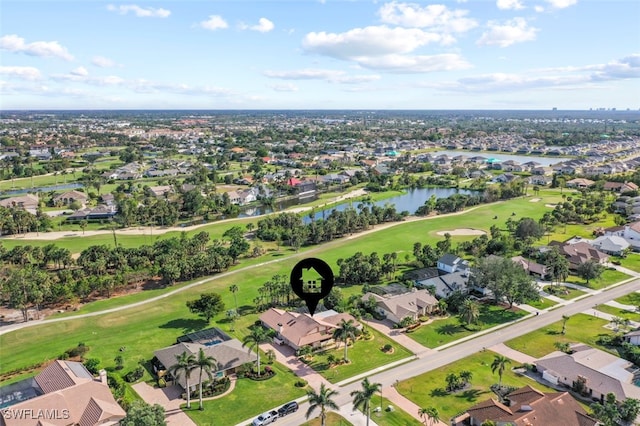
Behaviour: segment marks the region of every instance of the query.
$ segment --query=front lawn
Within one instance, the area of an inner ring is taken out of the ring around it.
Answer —
[[[620,259],[621,265],[622,266],[637,272],[640,272],[640,254],[636,253],[629,253],[626,258],[622,259]]]
[[[192,401],[192,407],[189,411],[182,407],[186,414],[199,426],[214,425],[230,425],[237,424],[257,414],[281,405],[305,395],[306,391],[302,388],[295,387],[296,375],[276,362],[271,367],[277,374],[270,379],[262,381],[255,381],[246,378],[238,380],[234,389],[230,394],[218,399],[204,401],[204,411],[199,411],[197,398]]]
[[[632,278],[628,275],[613,269],[605,269],[602,274],[600,278],[590,280],[588,284],[585,282],[587,281],[582,278],[574,275],[570,275],[567,280],[567,282],[577,284],[595,290],[602,289],[619,282],[627,279]]]
[[[505,343],[508,347],[527,354],[536,358],[539,358],[553,351],[557,350],[554,345],[555,342],[565,342],[569,343],[580,342],[605,350],[607,349],[595,343],[601,335],[608,335],[612,332],[604,327],[609,321],[584,314],[577,314],[570,317],[566,324],[566,331],[565,335],[561,335],[562,325],[562,320],[541,329],[536,330],[524,335],[506,342]]]
[[[385,336],[381,333],[369,327],[369,329],[374,337],[372,340],[357,340],[354,345],[348,348],[348,352],[349,364],[340,364],[336,366],[329,366],[328,360],[328,356],[332,355],[338,360],[342,360],[344,356],[344,347],[342,342],[337,349],[327,351],[314,355],[312,360],[307,364],[333,384],[346,379],[393,362],[413,356],[410,351]],[[393,353],[385,353],[380,349],[387,344],[391,344],[394,348]]]
[[[380,406],[380,401],[379,393],[372,398],[370,403],[371,409],[371,415],[370,413],[371,420],[380,426],[398,426],[421,425],[422,423],[403,410],[386,398],[382,397],[382,410],[378,412],[373,411]],[[390,411],[386,411],[389,406],[394,408]]]
[[[457,316],[453,316],[442,319],[436,319],[432,323],[420,326],[406,335],[424,346],[430,348],[435,348],[470,335],[478,331],[490,328],[494,326],[516,320],[526,315],[526,312],[515,307],[511,310],[507,310],[503,307],[489,304],[482,304],[478,324],[467,327],[463,326],[460,320]]]
[[[530,302],[526,303],[530,306],[535,308],[539,310],[544,310],[551,307],[556,305],[557,303],[545,297],[541,297],[538,301],[532,302]]]
[[[353,426],[353,424],[346,420],[339,414],[335,412],[328,411],[326,417],[326,424],[332,426]],[[301,426],[321,426],[321,421],[319,417],[317,417],[302,424]],[[316,409],[312,415],[319,415],[318,409]]]
[[[455,362],[399,383],[396,388],[401,394],[419,406],[432,406],[437,408],[441,419],[446,423],[452,417],[471,407],[475,404],[491,398],[496,398],[495,394],[490,390],[490,386],[498,383],[498,374],[492,373],[490,366],[494,359],[495,353],[490,351],[481,351]],[[505,369],[502,380],[503,385],[518,387],[530,385],[543,392],[555,392],[554,390],[537,383],[530,379],[513,373],[510,369],[519,365],[515,360]],[[459,374],[463,370],[471,371],[472,375],[470,387],[455,393],[449,393],[445,390],[447,385],[446,378],[449,373]]]
[[[640,293],[636,292],[633,292],[614,300],[622,304],[636,306],[640,306]]]
[[[615,307],[603,304],[599,304],[596,309],[599,311],[610,314],[623,319],[628,319],[636,322],[640,322],[640,313],[634,310],[629,310]]]
[[[576,298],[585,294],[585,292],[580,290],[574,289],[570,287],[551,285],[543,287],[543,291],[547,293],[565,300],[570,300]],[[552,293],[553,290],[557,293]]]

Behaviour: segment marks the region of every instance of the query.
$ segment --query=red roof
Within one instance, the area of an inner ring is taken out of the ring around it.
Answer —
[[[295,186],[300,184],[302,182],[300,179],[294,178],[292,177],[287,180],[287,185],[291,186]]]

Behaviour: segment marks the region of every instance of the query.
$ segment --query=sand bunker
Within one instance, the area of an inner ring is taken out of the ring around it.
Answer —
[[[528,201],[532,202],[538,202],[542,199],[538,198],[532,198],[532,199]]]
[[[437,235],[443,236],[447,233],[451,235],[452,236],[468,236],[485,235],[486,233],[485,231],[473,229],[465,228],[457,228],[459,229],[449,230],[439,231],[438,230]]]

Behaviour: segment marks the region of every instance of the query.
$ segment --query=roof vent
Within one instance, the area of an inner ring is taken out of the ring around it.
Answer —
[[[531,411],[533,410],[531,406],[529,405],[522,405],[520,409],[520,411]]]

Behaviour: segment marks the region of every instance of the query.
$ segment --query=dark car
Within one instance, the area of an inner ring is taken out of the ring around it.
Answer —
[[[297,402],[295,400],[284,405],[278,409],[278,413],[280,417],[282,417],[297,411],[299,407]]]

